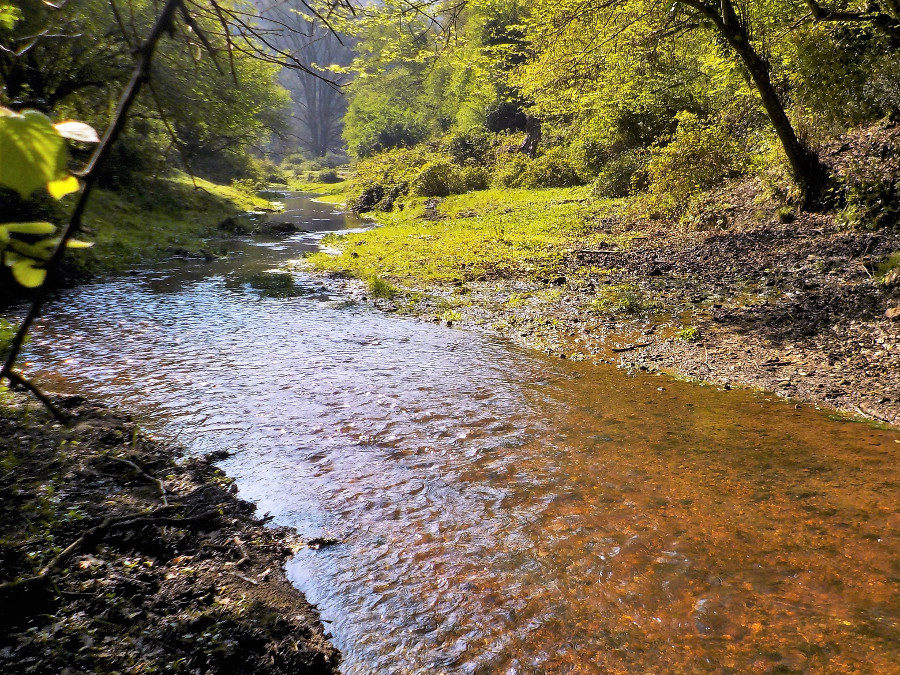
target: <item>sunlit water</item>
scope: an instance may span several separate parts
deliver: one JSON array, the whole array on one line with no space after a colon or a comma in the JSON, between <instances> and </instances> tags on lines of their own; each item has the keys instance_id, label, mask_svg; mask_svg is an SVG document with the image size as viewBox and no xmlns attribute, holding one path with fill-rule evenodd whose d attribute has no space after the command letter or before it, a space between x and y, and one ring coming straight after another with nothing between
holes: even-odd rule
<instances>
[{"instance_id":1,"label":"sunlit water","mask_svg":"<svg viewBox=\"0 0 900 675\"><path fill-rule=\"evenodd\" d=\"M671 380L551 359L473 334L385 315L345 299L313 278L299 276L300 297L270 298L243 283L245 273L265 269L315 247L316 232L277 241L237 241L227 261L178 261L126 278L71 290L48 309L27 352L28 371L59 388L93 393L139 413L147 427L198 452L224 448L236 453L223 464L245 496L306 537L336 536L340 545L300 553L288 565L289 576L319 608L344 656L345 673L560 673L750 671L771 670L897 672L897 458L900 436L742 391L725 392ZM288 200L292 215L312 231L360 226L312 201Z\"/></svg>"}]
</instances>

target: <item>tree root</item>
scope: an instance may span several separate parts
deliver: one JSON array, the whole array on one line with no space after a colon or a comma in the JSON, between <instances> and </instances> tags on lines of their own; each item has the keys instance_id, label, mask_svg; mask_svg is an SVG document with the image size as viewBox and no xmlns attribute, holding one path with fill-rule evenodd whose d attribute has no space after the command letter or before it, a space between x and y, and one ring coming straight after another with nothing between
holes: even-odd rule
<instances>
[{"instance_id":1,"label":"tree root","mask_svg":"<svg viewBox=\"0 0 900 675\"><path fill-rule=\"evenodd\" d=\"M155 484L159 491L161 500L164 506L168 506L167 494L162 480L155 477L149 474L145 471L136 463L126 458L109 454L105 457L123 463L134 469L138 475L146 480Z\"/></svg>"},{"instance_id":2,"label":"tree root","mask_svg":"<svg viewBox=\"0 0 900 675\"><path fill-rule=\"evenodd\" d=\"M209 521L220 515L218 509L209 510L194 516L180 516L171 515L174 509L179 507L165 506L140 516L126 516L118 518L108 518L95 527L89 529L53 558L35 575L0 584L0 600L7 601L12 597L30 593L53 583L52 572L61 566L76 553L99 543L112 531L124 528L135 528L149 525L182 527L189 524Z\"/></svg>"}]
</instances>

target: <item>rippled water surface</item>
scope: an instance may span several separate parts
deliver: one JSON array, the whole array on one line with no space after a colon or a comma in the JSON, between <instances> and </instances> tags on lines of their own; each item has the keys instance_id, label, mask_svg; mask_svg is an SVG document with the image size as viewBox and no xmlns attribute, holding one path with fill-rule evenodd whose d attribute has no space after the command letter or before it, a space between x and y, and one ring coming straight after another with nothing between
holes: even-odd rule
<instances>
[{"instance_id":1,"label":"rippled water surface","mask_svg":"<svg viewBox=\"0 0 900 675\"><path fill-rule=\"evenodd\" d=\"M237 479L241 494L305 536L337 536L340 545L300 553L287 566L291 578L319 608L344 656L346 673L567 673L803 670L897 672L897 456L900 434L845 422L748 392L730 392L542 357L478 335L385 315L350 302L311 278L297 277L297 297L272 297L247 283L248 276L314 247L321 230L357 227L325 206L289 199L289 215L312 231L278 241L237 241L230 259L215 262L179 261L123 279L72 290L50 307L28 350L28 370L64 389L92 392L140 413L148 427L199 452L222 448L236 452L222 466Z\"/></svg>"}]
</instances>

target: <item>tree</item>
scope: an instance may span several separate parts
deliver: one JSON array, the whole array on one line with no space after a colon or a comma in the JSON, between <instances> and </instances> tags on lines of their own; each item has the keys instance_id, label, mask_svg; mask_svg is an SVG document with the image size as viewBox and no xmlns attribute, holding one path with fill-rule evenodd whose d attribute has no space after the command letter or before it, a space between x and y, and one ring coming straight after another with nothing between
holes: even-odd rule
<instances>
[{"instance_id":1,"label":"tree","mask_svg":"<svg viewBox=\"0 0 900 675\"><path fill-rule=\"evenodd\" d=\"M291 114L300 142L305 149L315 156L322 157L329 151L339 149L342 144L341 137L342 121L347 105L343 89L348 80L346 68L352 61L353 53L349 45L350 39L339 34L298 0L286 0L263 11L263 15L268 20L272 30L277 32L274 41L305 66L305 70L285 69L280 76L281 81L290 92L293 103ZM291 30L277 30L286 26Z\"/></svg>"}]
</instances>

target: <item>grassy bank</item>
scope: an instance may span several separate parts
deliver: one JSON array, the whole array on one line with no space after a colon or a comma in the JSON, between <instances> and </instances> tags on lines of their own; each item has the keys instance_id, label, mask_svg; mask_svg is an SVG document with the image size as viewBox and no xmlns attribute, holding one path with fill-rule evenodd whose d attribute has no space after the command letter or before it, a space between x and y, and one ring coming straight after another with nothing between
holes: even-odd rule
<instances>
[{"instance_id":1,"label":"grassy bank","mask_svg":"<svg viewBox=\"0 0 900 675\"><path fill-rule=\"evenodd\" d=\"M350 181L344 178L336 182L327 182L307 181L296 179L289 181L289 187L293 190L308 193L315 194L318 201L335 204L345 204L347 197L346 192Z\"/></svg>"},{"instance_id":2,"label":"grassy bank","mask_svg":"<svg viewBox=\"0 0 900 675\"><path fill-rule=\"evenodd\" d=\"M310 263L319 270L342 273L364 279L380 278L409 286L436 284L454 284L492 279L521 277L534 280L553 281L565 258L574 250L594 246L626 246L636 233L614 233L597 231L596 223L616 211L616 200L596 202L589 199L589 188L517 189L492 189L451 196L440 202L423 198L409 199L401 209L374 215L382 225L366 232L326 238L325 243L341 254L316 253L309 258Z\"/></svg>"},{"instance_id":3,"label":"grassy bank","mask_svg":"<svg viewBox=\"0 0 900 675\"><path fill-rule=\"evenodd\" d=\"M408 182L397 166L384 163L393 173L385 179L367 169L349 185L349 204L368 204L379 225L368 231L326 238L327 250L308 257L307 265L318 271L361 280L354 291L390 310L410 313L429 319L492 329L520 343L558 356L667 372L728 386L741 384L898 424L900 419L900 340L896 328L900 315L900 233L895 225L896 201L862 198L853 190L830 211L811 213L791 208L759 177L737 177L692 197L693 208L680 218L649 215L645 192L619 199L603 199L594 187L494 188L436 197L415 196L434 162ZM867 157L877 194L890 194L900 130L888 125L847 136L828 156L840 180L852 185L852 178L843 167L858 164L857 155Z\"/></svg>"},{"instance_id":4,"label":"grassy bank","mask_svg":"<svg viewBox=\"0 0 900 675\"><path fill-rule=\"evenodd\" d=\"M85 228L84 238L94 242L92 249L81 250L71 257L77 274L90 275L122 272L137 265L161 259L175 252L196 252L204 247L204 239L215 232L215 226L226 218L241 212L271 208L271 204L248 189L219 185L197 178L196 185L188 175L176 174L169 177L142 180L139 185L117 191L97 190L91 198L84 220Z\"/></svg>"}]
</instances>

